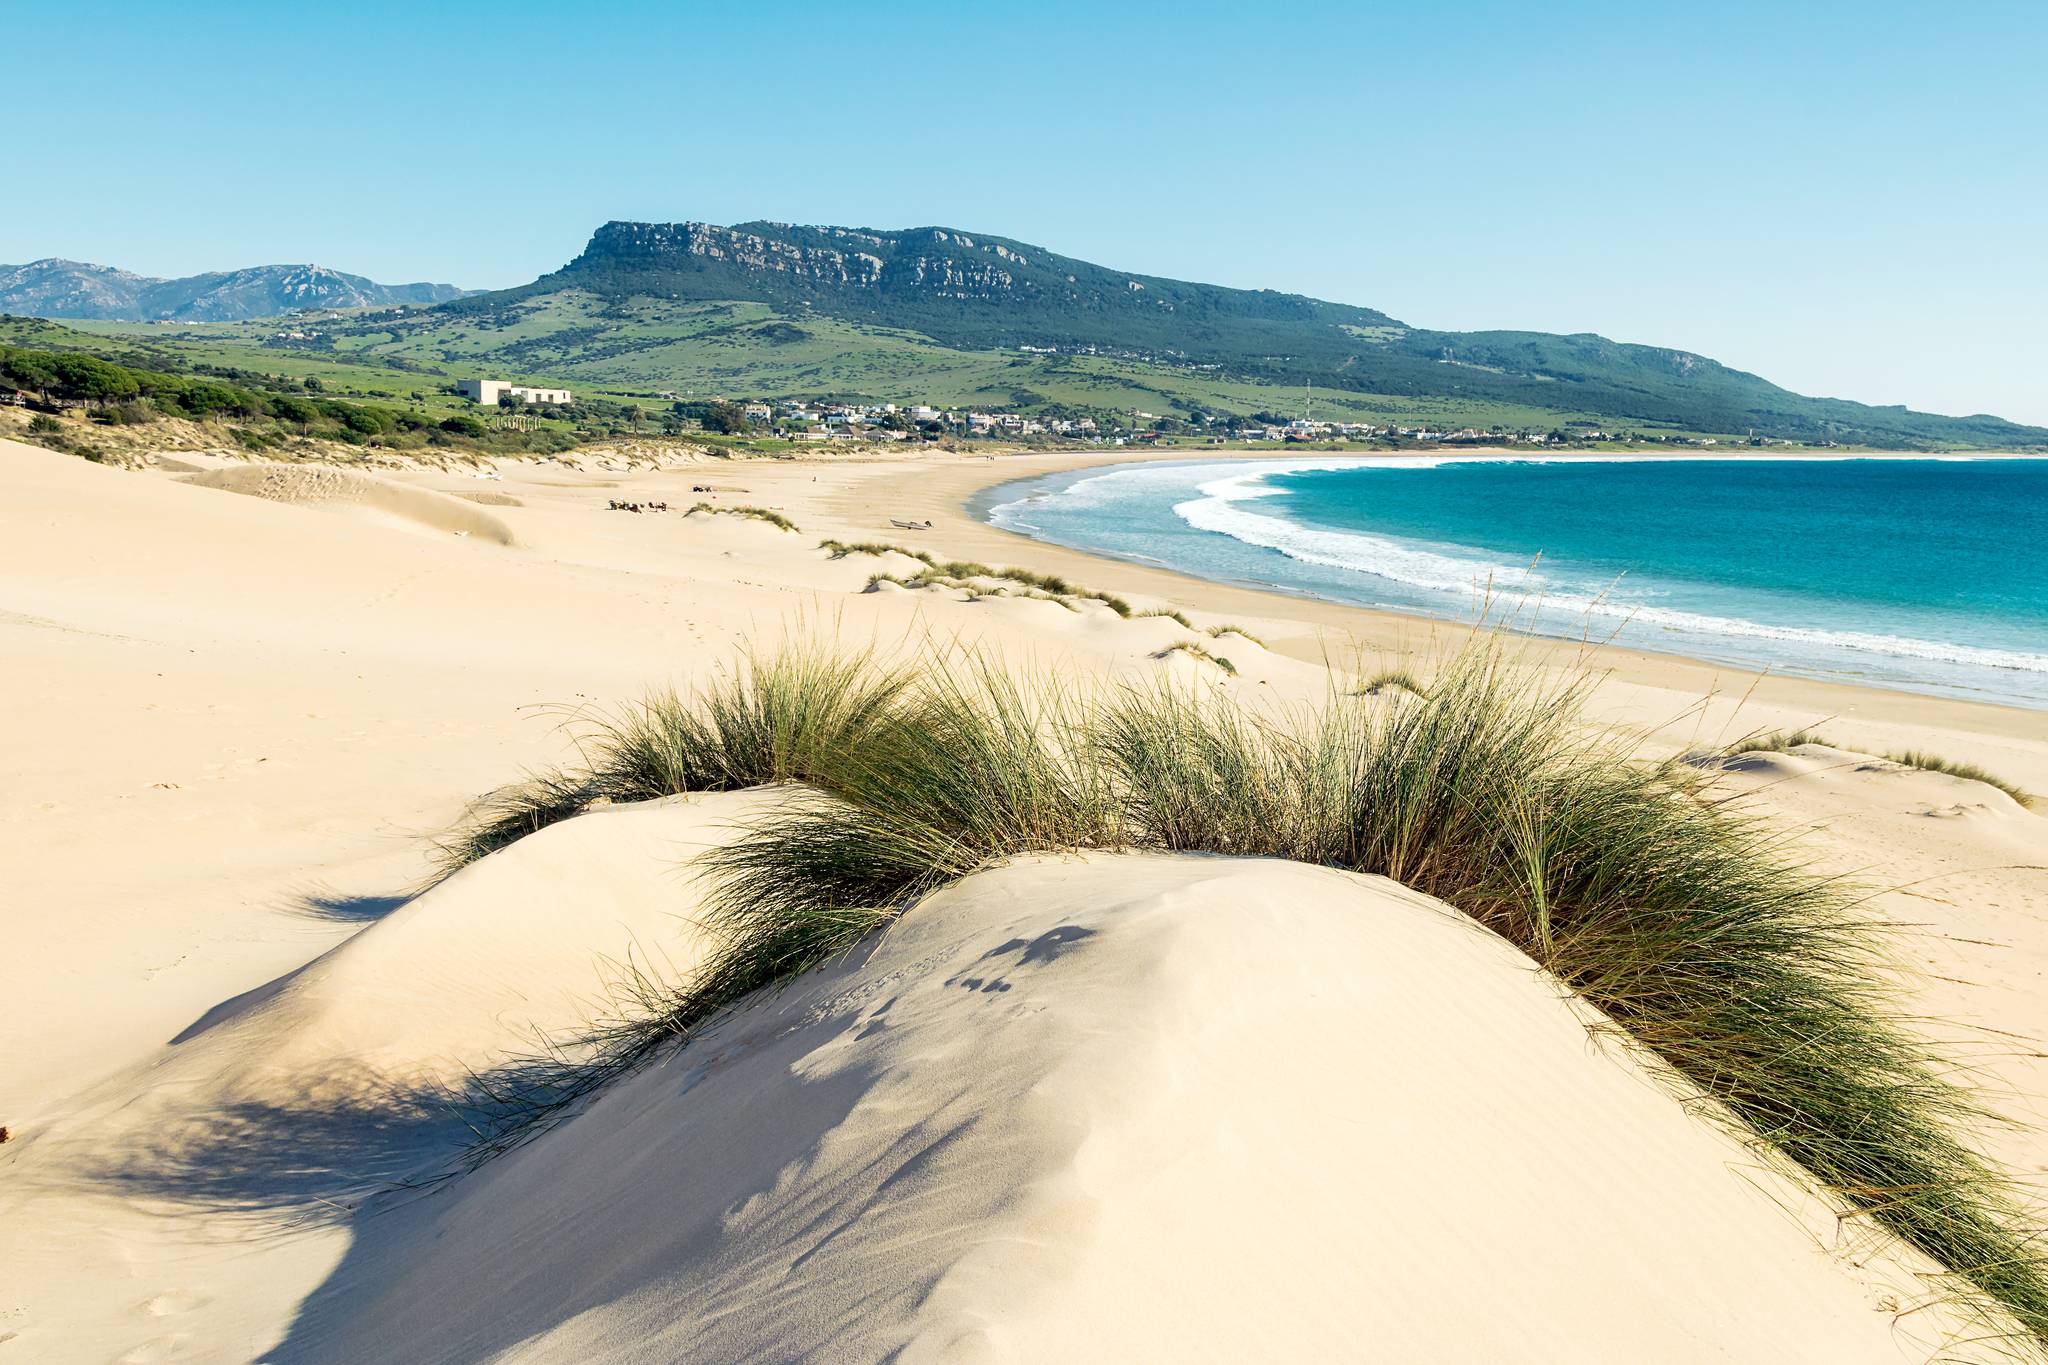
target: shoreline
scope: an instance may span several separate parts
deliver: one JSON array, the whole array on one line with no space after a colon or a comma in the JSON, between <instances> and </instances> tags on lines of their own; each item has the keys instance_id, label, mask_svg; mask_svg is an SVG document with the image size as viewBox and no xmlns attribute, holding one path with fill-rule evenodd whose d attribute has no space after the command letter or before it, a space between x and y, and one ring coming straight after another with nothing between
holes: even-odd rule
<instances>
[{"instance_id":1,"label":"shoreline","mask_svg":"<svg viewBox=\"0 0 2048 1365\"><path fill-rule=\"evenodd\" d=\"M1269 496L1309 488L1380 489L1374 470L1440 491L1479 481L1463 493L1489 502L1523 478L1572 480L1580 490L1663 487L1667 478L1709 497L1756 474L1766 489L1796 480L1804 498L1835 488L1858 526L1898 493L1872 504L1864 490L1898 487L1968 489L1988 478L2036 479L2048 463L2014 455L1975 460L1821 458L1746 460L1696 457L1474 455L1242 460L1227 454L1194 462L1123 463L990 485L968 498L970 515L1033 540L1255 590L1454 623L1472 620L1483 608L1537 639L1604 639L1639 651L1756 672L2033 711L2048 710L2048 645L2013 617L1962 615L1915 622L1912 617L1940 611L1944 593L1902 600L1829 589L1824 565L1811 564L1772 582L1745 578L1742 566L1772 549L1751 538L1745 551L1721 550L1728 571L1664 569L1640 560L1650 543L1603 545L1608 567L1589 571L1570 544L1550 541L1560 528L1525 525L1519 550L1505 551L1477 527L1398 531L1376 517L1297 520ZM1946 585L2001 579L1981 557L1944 564L1936 535L1913 549L1887 551L1887 564L1921 564L1918 579ZM1802 608L1786 617L1764 600L1793 592ZM1532 553L1543 575L1526 584ZM1836 464L1856 464L1864 473L1829 472ZM1973 466L1946 477L1934 465ZM1073 504L1068 493L1102 489ZM1454 593L1444 575L1465 576ZM1979 503L1987 527L1995 512Z\"/></svg>"},{"instance_id":2,"label":"shoreline","mask_svg":"<svg viewBox=\"0 0 2048 1365\"><path fill-rule=\"evenodd\" d=\"M889 462L835 467L872 472L848 480L866 496L887 504L889 517L932 520L930 532L879 532L959 558L1025 564L1117 590L1164 597L1212 612L1294 620L1330 640L1356 643L1367 653L1411 653L1464 640L1475 628L1465 623L1227 583L1041 540L985 522L969 509L970 500L1000 484L1052 474L1129 464L1300 460L1298 451L1227 450L1213 453L1101 451L990 456L978 461ZM1806 714L1810 719L1969 731L1980 736L2038 744L2045 750L2026 764L2034 782L2048 786L2048 711L1983 700L1931 696L1862 684L1769 673L1609 641L1592 644L1516 632L1514 638L1542 663L1559 664L1581 656L1617 681L1697 696L1745 695L1752 709L1768 708ZM1273 649L1305 662L1323 662L1332 652L1320 646L1276 640ZM844 515L854 510L838 498L832 510Z\"/></svg>"}]
</instances>

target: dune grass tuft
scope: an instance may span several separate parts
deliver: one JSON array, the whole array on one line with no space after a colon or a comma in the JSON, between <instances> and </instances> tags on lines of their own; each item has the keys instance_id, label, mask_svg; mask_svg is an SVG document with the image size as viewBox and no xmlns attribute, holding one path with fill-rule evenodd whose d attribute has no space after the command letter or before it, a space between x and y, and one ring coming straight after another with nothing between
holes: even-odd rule
<instances>
[{"instance_id":1,"label":"dune grass tuft","mask_svg":"<svg viewBox=\"0 0 2048 1365\"><path fill-rule=\"evenodd\" d=\"M909 577L887 574L873 575L868 582L888 581L911 587L929 585L974 589L964 580L983 579L1014 582L1034 591L1023 595L1061 601L1070 607L1081 601L1098 601L1120 617L1129 618L1135 613L1127 601L1117 596L1081 587L1059 576L1011 567L996 567L973 561L941 560L923 549L878 542L846 542L829 538L819 543L834 560L859 554L877 556L894 553L925 563L930 573Z\"/></svg>"},{"instance_id":2,"label":"dune grass tuft","mask_svg":"<svg viewBox=\"0 0 2048 1365\"><path fill-rule=\"evenodd\" d=\"M1746 737L1717 751L1716 756L1731 757L1760 752L1783 752L1807 744L1828 744L1827 740L1815 729L1800 729L1792 731L1768 731Z\"/></svg>"},{"instance_id":3,"label":"dune grass tuft","mask_svg":"<svg viewBox=\"0 0 2048 1365\"><path fill-rule=\"evenodd\" d=\"M1264 640L1243 626L1235 624L1223 624L1206 628L1204 632L1211 637L1220 639L1223 635L1235 635L1261 648L1267 648Z\"/></svg>"},{"instance_id":4,"label":"dune grass tuft","mask_svg":"<svg viewBox=\"0 0 2048 1365\"><path fill-rule=\"evenodd\" d=\"M771 509L748 505L738 505L730 507L720 507L704 501L699 501L689 508L685 515L701 512L719 515L726 515L763 521L786 532L797 532L801 529L785 515Z\"/></svg>"},{"instance_id":5,"label":"dune grass tuft","mask_svg":"<svg viewBox=\"0 0 2048 1365\"><path fill-rule=\"evenodd\" d=\"M1391 690L1404 692L1417 697L1427 697L1428 691L1410 670L1389 669L1380 671L1364 682L1360 690L1361 695L1376 696Z\"/></svg>"},{"instance_id":6,"label":"dune grass tuft","mask_svg":"<svg viewBox=\"0 0 2048 1365\"><path fill-rule=\"evenodd\" d=\"M2032 794L1974 764L1950 759L1920 751L1908 751L1885 754L1886 760L1906 767L1943 773L1967 780L1984 783L2002 791L2023 807L2032 807L2037 800Z\"/></svg>"},{"instance_id":7,"label":"dune grass tuft","mask_svg":"<svg viewBox=\"0 0 2048 1365\"><path fill-rule=\"evenodd\" d=\"M1023 585L1012 587L1000 586L1002 580L994 580L999 586L987 586L989 579L979 583L966 579L953 577L934 571L905 577L884 572L872 574L866 582L870 590L883 583L892 584L909 589L940 588L967 592L974 601L992 597L1011 597L1052 602L1074 612L1079 612L1082 599Z\"/></svg>"},{"instance_id":8,"label":"dune grass tuft","mask_svg":"<svg viewBox=\"0 0 2048 1365\"><path fill-rule=\"evenodd\" d=\"M809 783L703 861L717 951L711 967L679 989L646 987L633 1011L562 1053L558 1074L512 1095L507 1130L557 1115L604 1080L701 1028L743 997L842 952L937 888L1000 859L1031 852L1137 849L1278 857L1386 876L1450 903L1514 943L1662 1063L1700 1110L1800 1165L1855 1217L1874 1221L1943 1265L1967 1301L2007 1309L2037 1344L2048 1341L2048 1271L2004 1178L1965 1141L1984 1115L1899 1019L1883 937L1850 887L1810 870L1772 829L1702 796L1706 774L1633 761L1624 741L1584 721L1585 677L1544 683L1483 641L1452 661L1401 707L1341 696L1295 714L1261 715L1197 687L1074 693L1028 690L991 666L938 667L907 685L896 674L862 691L849 671L821 667L791 675L793 685L826 688L865 718L781 769Z\"/></svg>"},{"instance_id":9,"label":"dune grass tuft","mask_svg":"<svg viewBox=\"0 0 2048 1365\"><path fill-rule=\"evenodd\" d=\"M496 789L470 803L454 827L433 839L431 853L437 876L444 876L549 825L584 812L600 799L602 789L586 775L563 769L552 769L528 774L523 780Z\"/></svg>"},{"instance_id":10,"label":"dune grass tuft","mask_svg":"<svg viewBox=\"0 0 2048 1365\"><path fill-rule=\"evenodd\" d=\"M1184 653L1190 657L1213 664L1228 675L1237 676L1238 670L1228 658L1216 654L1200 643L1193 641L1181 641L1170 645L1154 654L1154 659L1166 659L1177 653Z\"/></svg>"},{"instance_id":11,"label":"dune grass tuft","mask_svg":"<svg viewBox=\"0 0 2048 1365\"><path fill-rule=\"evenodd\" d=\"M598 802L633 802L692 792L734 790L763 784L809 780L826 753L860 745L868 729L883 722L908 682L904 671L883 665L870 653L839 654L815 648L792 648L770 656L741 655L731 673L687 698L664 690L611 714L580 713L570 718L579 758L573 766L537 774L489 794L472 805L455 827L436 841L436 860L443 875L545 826L580 813Z\"/></svg>"},{"instance_id":12,"label":"dune grass tuft","mask_svg":"<svg viewBox=\"0 0 2048 1365\"><path fill-rule=\"evenodd\" d=\"M820 541L819 548L827 551L830 559L841 559L856 555L882 556L891 553L903 554L908 557L920 559L929 564L933 562L930 556L925 552L880 542L845 542L832 537Z\"/></svg>"}]
</instances>

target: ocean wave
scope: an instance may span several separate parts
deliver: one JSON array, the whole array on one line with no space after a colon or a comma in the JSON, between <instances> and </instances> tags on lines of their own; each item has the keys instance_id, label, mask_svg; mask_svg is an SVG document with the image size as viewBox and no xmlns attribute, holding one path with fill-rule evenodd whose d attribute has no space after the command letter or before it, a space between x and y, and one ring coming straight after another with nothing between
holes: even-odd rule
<instances>
[{"instance_id":1,"label":"ocean wave","mask_svg":"<svg viewBox=\"0 0 2048 1365\"><path fill-rule=\"evenodd\" d=\"M1460 597L1460 607L1482 596L1513 599L1552 618L1601 619L1651 626L1673 633L1783 643L1801 647L2048 675L2048 655L1865 632L1781 625L1664 607L1571 583L1556 574L1488 559L1482 552L1462 555L1385 537L1307 527L1241 505L1283 491L1265 482L1270 474L1357 467L1357 462L1288 464L1284 466L1235 466L1226 476L1196 485L1199 497L1173 504L1172 512L1190 527L1286 555L1290 559L1382 579L1414 589Z\"/></svg>"},{"instance_id":2,"label":"ocean wave","mask_svg":"<svg viewBox=\"0 0 2048 1365\"><path fill-rule=\"evenodd\" d=\"M1501 452L1328 456L1290 459L1270 457L1225 465L1213 460L1123 466L1087 475L1053 489L1041 488L1015 500L991 505L985 514L992 523L1011 529L1036 529L1023 521L1022 510L1035 504L1047 504L1064 513L1099 510L1148 492L1172 492L1198 475L1210 478L1199 486L1204 492L1225 483L1238 490L1225 496L1236 500L1283 491L1263 484L1267 477L1312 472L1395 470L1433 470L1453 465L1617 465L1746 461L1758 457L1725 452L1574 454L1546 454ZM1884 454L1866 452L1851 454L1789 454L1768 456L1768 463L1855 463L1897 461L1960 463L2026 460L2040 457L1996 453Z\"/></svg>"}]
</instances>

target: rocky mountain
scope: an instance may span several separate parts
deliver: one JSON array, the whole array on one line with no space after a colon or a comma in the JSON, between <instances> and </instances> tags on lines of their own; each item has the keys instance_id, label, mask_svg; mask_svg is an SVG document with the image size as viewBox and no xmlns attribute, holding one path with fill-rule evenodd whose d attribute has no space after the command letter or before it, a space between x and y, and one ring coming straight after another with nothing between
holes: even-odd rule
<instances>
[{"instance_id":1,"label":"rocky mountain","mask_svg":"<svg viewBox=\"0 0 2048 1365\"><path fill-rule=\"evenodd\" d=\"M313 265L272 265L172 279L148 277L110 267L52 258L17 266L0 266L0 312L47 318L224 322L271 316L304 309L356 308L438 303L462 297L465 292L451 285L427 283L384 285L365 278Z\"/></svg>"},{"instance_id":2,"label":"rocky mountain","mask_svg":"<svg viewBox=\"0 0 2048 1365\"><path fill-rule=\"evenodd\" d=\"M1883 445L1939 444L2036 446L2048 441L2048 431L1987 416L1950 417L1800 395L1692 352L1616 342L1597 335L1494 331L1457 333L1412 326L1375 310L1274 291L1234 289L1113 270L1010 239L940 227L887 230L756 222L734 225L614 222L599 228L580 256L528 286L466 297L435 311L501 321L552 296L595 296L644 329L661 306L732 302L764 303L795 321L820 316L911 333L959 350L1111 354L1295 388L1305 385L1402 398L1505 403L1594 416L1612 422L1725 434L1755 429L1783 438ZM584 349L600 340L585 327L573 339Z\"/></svg>"},{"instance_id":3,"label":"rocky mountain","mask_svg":"<svg viewBox=\"0 0 2048 1365\"><path fill-rule=\"evenodd\" d=\"M598 229L583 253L561 270L506 295L517 297L573 285L613 297L640 295L695 300L751 300L916 330L949 345L974 348L1028 345L1121 349L1175 356L1201 349L1255 354L1263 347L1296 348L1303 328L1367 330L1401 326L1382 312L1271 291L1232 289L1117 271L1007 239L934 226L893 232L759 222L733 226L612 222Z\"/></svg>"}]
</instances>

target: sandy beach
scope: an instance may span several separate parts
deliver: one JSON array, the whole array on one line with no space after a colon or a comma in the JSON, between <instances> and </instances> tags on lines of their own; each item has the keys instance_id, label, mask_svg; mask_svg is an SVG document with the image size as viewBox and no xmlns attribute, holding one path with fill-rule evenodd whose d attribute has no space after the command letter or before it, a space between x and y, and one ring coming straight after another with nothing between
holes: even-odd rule
<instances>
[{"instance_id":1,"label":"sandy beach","mask_svg":"<svg viewBox=\"0 0 2048 1365\"><path fill-rule=\"evenodd\" d=\"M1503 941L1393 881L1270 861L1093 855L1006 864L949 887L873 947L821 971L482 1171L394 1198L379 1192L461 1149L445 1110L392 1108L590 1020L623 959L696 962L689 867L766 796L731 792L594 811L534 835L430 888L429 844L477 795L571 754L567 716L722 676L741 646L816 635L907 650L926 637L991 650L1020 670L1202 685L1261 709L1314 701L1373 667L1425 668L1459 646L1463 628L1228 586L1033 542L975 521L963 504L988 484L1130 454L713 460L658 470L596 455L465 472L252 465L206 456L139 473L0 441L1 883L8 889L0 958L0 1361L1332 1358L1568 1361L1973 1359L1929 1266L1677 1100L1637 1056L1589 1039L1584 1010ZM1918 749L2048 792L2048 713L1767 676L1626 648L1530 642L1529 666L1603 673L1590 713L1657 759L1767 731L1818 728L1828 742L1745 756L1723 779L1821 866L1882 887L1869 908L1898 927L1899 990L1928 1036L1956 1050L2006 1124L1982 1141L2040 1201L2048 1181L2048 818L1987 785L1875 757ZM868 580L915 561L821 550L826 537L1035 570L1256 637L1196 635L1168 618ZM767 508L800 528L685 508ZM1231 674L1174 645L1194 639L1231 660Z\"/></svg>"}]
</instances>

